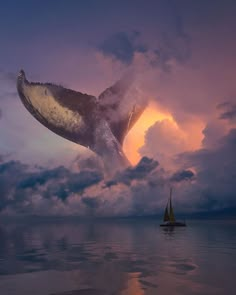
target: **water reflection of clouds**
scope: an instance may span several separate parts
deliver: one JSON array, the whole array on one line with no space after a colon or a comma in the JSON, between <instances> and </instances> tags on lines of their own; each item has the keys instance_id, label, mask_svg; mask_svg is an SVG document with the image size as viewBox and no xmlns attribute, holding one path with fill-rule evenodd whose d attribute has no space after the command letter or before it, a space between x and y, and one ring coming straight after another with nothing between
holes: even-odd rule
<instances>
[{"instance_id":1,"label":"water reflection of clouds","mask_svg":"<svg viewBox=\"0 0 236 295\"><path fill-rule=\"evenodd\" d=\"M195 254L196 245L191 232L184 230L163 230L154 222L113 222L54 223L6 225L0 232L0 257L1 261L0 266L0 290L5 290L4 294L15 295L30 295L34 289L34 295L82 295L91 294L138 295L171 294L211 294L212 290L208 285L198 281L200 269L198 265L199 261ZM213 294L217 294L217 290L215 289ZM207 293L202 292L207 289Z\"/></svg>"},{"instance_id":2,"label":"water reflection of clouds","mask_svg":"<svg viewBox=\"0 0 236 295\"><path fill-rule=\"evenodd\" d=\"M82 289L78 290L68 291L61 293L54 293L50 295L104 295L108 294L103 292L105 292L104 290L92 289Z\"/></svg>"},{"instance_id":3,"label":"water reflection of clouds","mask_svg":"<svg viewBox=\"0 0 236 295\"><path fill-rule=\"evenodd\" d=\"M168 272L180 275L188 275L190 274L197 269L197 265L192 262L192 259L178 259L174 260L174 258L172 261L168 261L165 265L165 271Z\"/></svg>"}]
</instances>

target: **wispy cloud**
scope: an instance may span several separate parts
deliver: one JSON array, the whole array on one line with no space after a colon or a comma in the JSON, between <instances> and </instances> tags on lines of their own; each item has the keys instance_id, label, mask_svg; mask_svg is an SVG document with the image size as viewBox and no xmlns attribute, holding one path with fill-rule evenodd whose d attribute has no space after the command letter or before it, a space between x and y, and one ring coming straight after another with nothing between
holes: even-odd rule
<instances>
[{"instance_id":1,"label":"wispy cloud","mask_svg":"<svg viewBox=\"0 0 236 295\"><path fill-rule=\"evenodd\" d=\"M103 41L100 47L99 48L104 55L107 55L112 56L116 59L128 64L132 63L134 56L135 52L146 52L147 50L146 46L140 42L139 37L141 32L135 31L130 33L124 32L119 32L115 33Z\"/></svg>"},{"instance_id":2,"label":"wispy cloud","mask_svg":"<svg viewBox=\"0 0 236 295\"><path fill-rule=\"evenodd\" d=\"M223 119L236 122L236 104L233 102L224 102L220 104L216 107L221 111L220 117L218 118Z\"/></svg>"}]
</instances>

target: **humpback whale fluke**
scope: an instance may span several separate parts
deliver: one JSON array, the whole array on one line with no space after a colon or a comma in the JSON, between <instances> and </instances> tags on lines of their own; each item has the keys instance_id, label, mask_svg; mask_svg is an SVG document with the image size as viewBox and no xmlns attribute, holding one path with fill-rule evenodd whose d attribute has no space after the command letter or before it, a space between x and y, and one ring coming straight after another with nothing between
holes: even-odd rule
<instances>
[{"instance_id":1,"label":"humpback whale fluke","mask_svg":"<svg viewBox=\"0 0 236 295\"><path fill-rule=\"evenodd\" d=\"M25 73L22 69L17 77L17 87L18 93L26 109L43 125L55 133L67 139L90 149L97 154L103 159L104 165L109 170L114 170L128 166L129 162L123 152L122 147L123 141L128 132L139 118L145 108L145 104L125 100L125 96L131 84L131 78L125 77L114 84L114 85L102 92L98 98L97 97L79 92L49 83L28 82Z\"/></svg>"}]
</instances>

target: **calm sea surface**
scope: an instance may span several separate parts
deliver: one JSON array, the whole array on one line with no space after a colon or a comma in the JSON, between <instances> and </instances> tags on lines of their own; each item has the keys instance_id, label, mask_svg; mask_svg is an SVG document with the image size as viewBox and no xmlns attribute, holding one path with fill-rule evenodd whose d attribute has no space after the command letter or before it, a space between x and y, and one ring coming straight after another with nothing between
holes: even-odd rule
<instances>
[{"instance_id":1,"label":"calm sea surface","mask_svg":"<svg viewBox=\"0 0 236 295\"><path fill-rule=\"evenodd\" d=\"M236 222L230 221L189 221L186 228L165 229L159 227L159 222L155 220L138 220L116 220L77 222L41 222L2 223L0 227L0 295L7 295L101 295L147 295L203 294L219 294L236 295Z\"/></svg>"}]
</instances>

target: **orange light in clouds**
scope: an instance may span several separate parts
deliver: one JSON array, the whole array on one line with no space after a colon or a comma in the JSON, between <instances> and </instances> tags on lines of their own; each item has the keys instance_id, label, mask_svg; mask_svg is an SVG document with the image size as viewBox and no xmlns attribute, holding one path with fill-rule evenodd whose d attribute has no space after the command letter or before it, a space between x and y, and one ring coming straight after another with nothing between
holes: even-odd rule
<instances>
[{"instance_id":1,"label":"orange light in clouds","mask_svg":"<svg viewBox=\"0 0 236 295\"><path fill-rule=\"evenodd\" d=\"M152 101L145 110L142 115L130 131L125 139L123 146L124 152L129 160L133 165L137 164L141 157L138 151L144 144L146 131L154 124L158 121L168 120L172 123L175 128L176 132L179 137L185 138L186 144L183 151L187 151L195 150L200 148L203 137L204 137L202 131L206 125L200 119L198 120L195 119L193 122L188 122L187 125L183 126L180 128L170 113L159 110L157 105ZM80 153L88 153L87 149L80 146ZM78 149L78 145L71 144L73 149Z\"/></svg>"},{"instance_id":2,"label":"orange light in clouds","mask_svg":"<svg viewBox=\"0 0 236 295\"><path fill-rule=\"evenodd\" d=\"M150 103L143 113L141 117L130 131L126 138L125 139L123 147L125 153L127 157L132 164L136 164L140 159L141 158L139 153L138 152L139 148L140 148L144 145L144 141L145 133L155 122L165 120L163 119L168 119L174 123L174 120L170 113L164 113L158 110L156 105L154 103Z\"/></svg>"}]
</instances>

